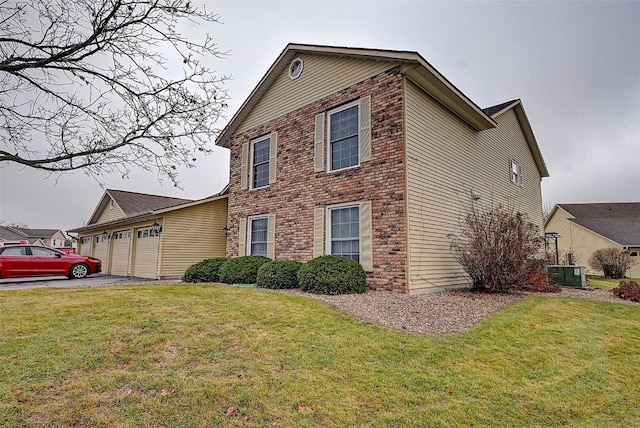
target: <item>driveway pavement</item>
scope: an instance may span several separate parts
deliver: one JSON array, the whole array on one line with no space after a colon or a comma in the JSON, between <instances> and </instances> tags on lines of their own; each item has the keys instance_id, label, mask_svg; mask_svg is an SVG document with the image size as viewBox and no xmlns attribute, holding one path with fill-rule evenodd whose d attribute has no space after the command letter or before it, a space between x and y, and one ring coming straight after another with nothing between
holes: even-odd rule
<instances>
[{"instance_id":1,"label":"driveway pavement","mask_svg":"<svg viewBox=\"0 0 640 428\"><path fill-rule=\"evenodd\" d=\"M0 291L7 290L25 289L34 288L63 288L92 287L108 285L128 285L158 282L157 280L141 278L117 276L97 274L80 279L69 279L63 276L57 277L40 277L0 279ZM179 281L170 281L174 283Z\"/></svg>"}]
</instances>

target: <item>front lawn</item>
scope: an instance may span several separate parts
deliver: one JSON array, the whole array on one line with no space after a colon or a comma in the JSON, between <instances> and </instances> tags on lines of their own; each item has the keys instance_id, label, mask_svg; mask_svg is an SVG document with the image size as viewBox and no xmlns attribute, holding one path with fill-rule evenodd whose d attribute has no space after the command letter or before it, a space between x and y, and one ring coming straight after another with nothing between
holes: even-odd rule
<instances>
[{"instance_id":1,"label":"front lawn","mask_svg":"<svg viewBox=\"0 0 640 428\"><path fill-rule=\"evenodd\" d=\"M280 427L350 426L369 427L529 426L614 427L640 425L640 334L640 307L553 297L527 298L501 312L466 334L436 337L389 330L363 323L314 300L277 292L208 285L151 285L89 289L1 291L0 299L0 426L205 427L209 426Z\"/></svg>"},{"instance_id":2,"label":"front lawn","mask_svg":"<svg viewBox=\"0 0 640 428\"><path fill-rule=\"evenodd\" d=\"M621 279L615 279L605 278L604 276L588 275L588 286L605 290L611 290L618 287L619 283L620 283ZM625 278L624 281L635 281L636 283L640 283L640 278Z\"/></svg>"}]
</instances>

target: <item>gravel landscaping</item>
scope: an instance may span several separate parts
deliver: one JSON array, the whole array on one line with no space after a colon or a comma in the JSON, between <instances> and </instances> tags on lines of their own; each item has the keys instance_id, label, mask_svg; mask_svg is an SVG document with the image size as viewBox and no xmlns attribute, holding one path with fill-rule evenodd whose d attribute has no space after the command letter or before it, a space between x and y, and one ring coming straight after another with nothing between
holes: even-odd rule
<instances>
[{"instance_id":1,"label":"gravel landscaping","mask_svg":"<svg viewBox=\"0 0 640 428\"><path fill-rule=\"evenodd\" d=\"M319 300L366 322L399 330L430 334L440 334L461 333L467 331L490 315L527 296L537 295L555 297L568 297L625 304L640 305L640 303L627 301L614 296L611 291L589 288L585 290L564 288L558 293L479 293L464 289L412 296L390 292L376 291L369 291L365 293L333 296L304 293L298 290L283 290L281 291Z\"/></svg>"}]
</instances>

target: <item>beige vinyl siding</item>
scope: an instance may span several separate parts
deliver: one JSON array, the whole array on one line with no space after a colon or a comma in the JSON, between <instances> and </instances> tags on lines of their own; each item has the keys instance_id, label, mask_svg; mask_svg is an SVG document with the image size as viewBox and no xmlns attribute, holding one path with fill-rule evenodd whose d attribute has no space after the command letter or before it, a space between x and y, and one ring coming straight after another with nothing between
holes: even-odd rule
<instances>
[{"instance_id":1,"label":"beige vinyl siding","mask_svg":"<svg viewBox=\"0 0 640 428\"><path fill-rule=\"evenodd\" d=\"M113 208L110 208L108 201L104 209L100 214L95 224L97 224L106 222L126 217L125 213L115 204L114 204Z\"/></svg>"},{"instance_id":2,"label":"beige vinyl siding","mask_svg":"<svg viewBox=\"0 0 640 428\"><path fill-rule=\"evenodd\" d=\"M495 202L512 208L528 215L531 221L537 225L542 233L544 226L542 216L541 176L514 111L510 110L495 118L498 124L496 128L483 131L479 133L479 142L477 154L480 163L475 164L477 174L483 174L483 188L478 190L485 201L492 197ZM515 160L520 165L520 185L514 184L511 180L511 160Z\"/></svg>"},{"instance_id":3,"label":"beige vinyl siding","mask_svg":"<svg viewBox=\"0 0 640 428\"><path fill-rule=\"evenodd\" d=\"M382 61L369 61L309 54L300 56L304 63L304 70L299 78L291 80L288 75L288 68L283 70L281 74L275 81L256 106L236 131L237 134L244 132L264 123L315 101L370 78L394 67L397 63Z\"/></svg>"},{"instance_id":4,"label":"beige vinyl siding","mask_svg":"<svg viewBox=\"0 0 640 428\"><path fill-rule=\"evenodd\" d=\"M498 118L500 129L477 132L460 120L412 83L407 81L406 115L407 131L407 208L409 264L409 293L419 293L435 287L463 286L468 283L466 276L454 258L450 248L450 234L459 232L462 219L471 202L470 196L472 191L480 195L479 206L512 206L519 210L529 210L535 222L541 225L542 210L539 173L522 132L516 132L519 128L515 114L508 112ZM510 182L509 162L512 157L520 163L523 173L523 184L521 188Z\"/></svg>"},{"instance_id":5,"label":"beige vinyl siding","mask_svg":"<svg viewBox=\"0 0 640 428\"><path fill-rule=\"evenodd\" d=\"M225 257L226 249L226 238L223 230L227 223L227 197L202 204L189 207L165 213L163 219L162 246L160 265L160 273L162 278L178 278L182 276L187 268L193 264L208 258Z\"/></svg>"},{"instance_id":6,"label":"beige vinyl siding","mask_svg":"<svg viewBox=\"0 0 640 428\"><path fill-rule=\"evenodd\" d=\"M58 231L51 237L50 241L50 245L54 247L63 247L65 243L66 239L65 235L62 232Z\"/></svg>"},{"instance_id":7,"label":"beige vinyl siding","mask_svg":"<svg viewBox=\"0 0 640 428\"><path fill-rule=\"evenodd\" d=\"M603 275L602 271L595 271L588 266L588 261L591 255L597 250L603 248L616 248L623 249L622 245L615 242L577 224L568 219L575 218L562 208L558 207L547 223L545 228L545 232L550 233L552 232L560 234L558 241L558 250L560 258L560 262L563 262L564 256L567 252L573 252L574 264L581 266L586 266L588 274ZM554 240L549 240L549 251L555 254L555 244Z\"/></svg>"},{"instance_id":8,"label":"beige vinyl siding","mask_svg":"<svg viewBox=\"0 0 640 428\"><path fill-rule=\"evenodd\" d=\"M634 263L631 267L627 275L630 278L640 278L640 256L632 256L632 263ZM628 249L632 252L640 253L640 248L635 247Z\"/></svg>"}]
</instances>

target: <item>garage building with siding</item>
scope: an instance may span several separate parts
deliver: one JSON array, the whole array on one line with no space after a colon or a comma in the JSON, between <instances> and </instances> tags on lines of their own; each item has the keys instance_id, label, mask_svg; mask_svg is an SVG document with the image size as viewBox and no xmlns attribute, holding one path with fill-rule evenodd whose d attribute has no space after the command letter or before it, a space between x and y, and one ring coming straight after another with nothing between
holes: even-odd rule
<instances>
[{"instance_id":1,"label":"garage building with siding","mask_svg":"<svg viewBox=\"0 0 640 428\"><path fill-rule=\"evenodd\" d=\"M190 200L115 190L106 190L86 226L70 230L69 233L77 234L78 244L78 253L93 256L103 261L103 273L113 275L160 279L179 279L189 266L204 259L214 257L224 257L226 252L227 196L226 189L218 194L199 200Z\"/></svg>"}]
</instances>

